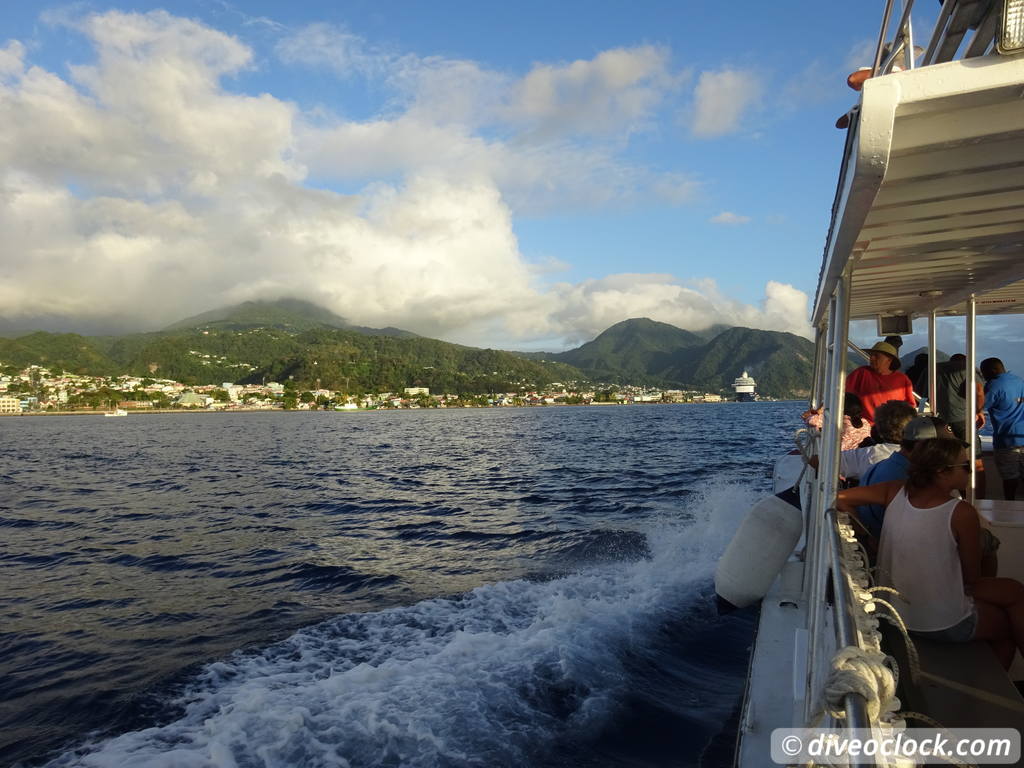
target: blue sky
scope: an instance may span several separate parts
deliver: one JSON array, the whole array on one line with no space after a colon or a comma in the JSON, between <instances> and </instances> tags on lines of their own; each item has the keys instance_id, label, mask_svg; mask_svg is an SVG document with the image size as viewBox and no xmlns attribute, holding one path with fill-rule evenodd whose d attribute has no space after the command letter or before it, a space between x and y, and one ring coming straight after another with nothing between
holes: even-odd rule
<instances>
[{"instance_id":1,"label":"blue sky","mask_svg":"<svg viewBox=\"0 0 1024 768\"><path fill-rule=\"evenodd\" d=\"M844 77L870 56L883 3L816 3L697 3L241 2L187 1L11 6L0 23L0 226L8 235L0 253L0 314L13 323L63 319L156 328L193 313L244 300L296 296L313 300L362 325L394 325L452 341L507 348L556 349L576 345L623 318L645 316L693 329L721 322L807 334L808 301L815 287L844 135L832 125L856 99ZM933 21L914 18L922 33Z\"/></svg>"}]
</instances>

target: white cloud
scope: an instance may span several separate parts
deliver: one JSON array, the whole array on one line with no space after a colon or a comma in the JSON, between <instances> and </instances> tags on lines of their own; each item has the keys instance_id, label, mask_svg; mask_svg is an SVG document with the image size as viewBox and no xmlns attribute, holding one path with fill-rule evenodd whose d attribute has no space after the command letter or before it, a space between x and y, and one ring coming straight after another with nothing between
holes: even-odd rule
<instances>
[{"instance_id":1,"label":"white cloud","mask_svg":"<svg viewBox=\"0 0 1024 768\"><path fill-rule=\"evenodd\" d=\"M807 295L791 286L774 282L767 283L764 299L759 306L744 304L722 294L714 280L710 279L683 281L667 274L618 274L573 285L563 284L555 288L557 310L552 312L552 331L562 334L572 342L581 342L591 339L614 323L630 318L646 317L690 330L700 330L719 323L810 335Z\"/></svg>"},{"instance_id":2,"label":"white cloud","mask_svg":"<svg viewBox=\"0 0 1024 768\"><path fill-rule=\"evenodd\" d=\"M99 52L96 65L73 67L71 83L36 66L0 88L0 164L56 182L72 182L86 190L149 196L168 194L203 195L229 188L245 179L279 174L296 180L305 173L290 160L293 107L270 96L250 97L227 93L219 85L220 78L248 66L252 53L235 39L189 20L179 19L159 11L144 15L114 12L85 19L79 25Z\"/></svg>"},{"instance_id":3,"label":"white cloud","mask_svg":"<svg viewBox=\"0 0 1024 768\"><path fill-rule=\"evenodd\" d=\"M726 225L739 225L747 223L752 219L748 216L738 214L728 211L724 211L708 219L712 223Z\"/></svg>"},{"instance_id":4,"label":"white cloud","mask_svg":"<svg viewBox=\"0 0 1024 768\"><path fill-rule=\"evenodd\" d=\"M758 79L754 72L726 69L719 71L704 71L699 77L694 96L694 111L691 124L691 131L696 137L711 138L734 132L738 129L745 112L757 102L759 90Z\"/></svg>"},{"instance_id":5,"label":"white cloud","mask_svg":"<svg viewBox=\"0 0 1024 768\"><path fill-rule=\"evenodd\" d=\"M314 23L281 38L275 47L275 51L280 59L287 63L328 70L342 77L375 77L383 75L391 68L395 56L369 47L363 39L340 26L324 23Z\"/></svg>"},{"instance_id":6,"label":"white cloud","mask_svg":"<svg viewBox=\"0 0 1024 768\"><path fill-rule=\"evenodd\" d=\"M25 52L25 46L16 40L12 40L7 43L5 47L0 48L0 79L7 77L21 75L23 71L23 60Z\"/></svg>"},{"instance_id":7,"label":"white cloud","mask_svg":"<svg viewBox=\"0 0 1024 768\"><path fill-rule=\"evenodd\" d=\"M293 296L318 302L360 325L395 325L429 335L487 344L560 336L580 341L627 317L648 316L691 328L721 322L796 331L806 323L806 296L790 287L770 283L762 306L748 306L723 297L713 283L683 282L666 275L625 275L550 287L521 254L512 227L513 211L549 205L597 206L655 195L678 201L694 196L696 183L682 175L659 174L622 162L609 144L573 141L569 135L525 142L483 135L468 120L440 120L430 88L410 87L406 111L368 121L315 124L295 106L270 95L246 96L225 90L222 80L251 66L252 52L239 40L199 24L158 11L146 14L109 13L70 20L97 50L94 65L73 67L70 80L25 62L25 49L15 41L0 51L0 125L0 312L10 318L46 315L132 316L149 329L213 307L251 299ZM656 102L652 84L664 73L663 55L653 48L548 70L541 76L560 94L530 96L532 127L562 125L567 133L586 130L562 119L572 104L588 113L588 125L637 126ZM388 61L388 76L445 90L454 84L502 82L470 62L392 58L353 46L337 66L366 70L378 65L364 58ZM358 193L345 195L306 186L306 168L316 166L318 175L358 182ZM498 109L525 109L521 91L507 88ZM458 115L458 97L445 107Z\"/></svg>"},{"instance_id":8,"label":"white cloud","mask_svg":"<svg viewBox=\"0 0 1024 768\"><path fill-rule=\"evenodd\" d=\"M675 81L668 71L668 50L651 46L643 46L632 49L619 48L603 52L591 60L579 60L563 66L537 65L519 82L514 85L507 113L510 119L531 124L539 135L591 134L601 135L634 130L643 125Z\"/></svg>"}]
</instances>

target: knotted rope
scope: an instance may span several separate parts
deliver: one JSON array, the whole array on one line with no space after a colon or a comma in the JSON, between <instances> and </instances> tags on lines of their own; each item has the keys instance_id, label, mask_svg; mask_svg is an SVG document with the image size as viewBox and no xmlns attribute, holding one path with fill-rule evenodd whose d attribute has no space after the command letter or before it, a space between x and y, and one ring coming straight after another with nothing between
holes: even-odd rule
<instances>
[{"instance_id":1,"label":"knotted rope","mask_svg":"<svg viewBox=\"0 0 1024 768\"><path fill-rule=\"evenodd\" d=\"M834 655L831 664L832 669L824 687L824 695L829 713L833 718L846 720L845 697L850 694L858 694L865 700L869 719L874 722L878 720L883 711L890 711L896 693L896 680L891 667L892 658L876 651L868 651L852 645L841 649Z\"/></svg>"}]
</instances>

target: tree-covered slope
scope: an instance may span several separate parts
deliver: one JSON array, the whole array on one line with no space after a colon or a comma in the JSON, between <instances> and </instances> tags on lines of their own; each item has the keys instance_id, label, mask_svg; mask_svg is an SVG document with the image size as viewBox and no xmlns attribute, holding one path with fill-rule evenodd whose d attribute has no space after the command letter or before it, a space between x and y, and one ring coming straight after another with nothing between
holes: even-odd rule
<instances>
[{"instance_id":1,"label":"tree-covered slope","mask_svg":"<svg viewBox=\"0 0 1024 768\"><path fill-rule=\"evenodd\" d=\"M299 332L319 328L336 328L372 335L384 335L410 338L417 337L414 333L391 327L378 329L351 325L342 317L320 306L300 299L286 298L272 301L251 301L214 310L187 318L170 325L164 331L179 331L196 329L217 330L246 330L258 328L265 328Z\"/></svg>"},{"instance_id":2,"label":"tree-covered slope","mask_svg":"<svg viewBox=\"0 0 1024 768\"><path fill-rule=\"evenodd\" d=\"M624 321L610 327L593 340L576 349L550 356L553 359L584 369L597 378L612 376L638 383L649 379L669 364L673 355L681 349L699 346L704 342L698 335L671 325L644 318L637 318Z\"/></svg>"},{"instance_id":3,"label":"tree-covered slope","mask_svg":"<svg viewBox=\"0 0 1024 768\"><path fill-rule=\"evenodd\" d=\"M758 394L776 397L804 397L809 393L813 372L814 345L806 339L793 334L737 327L724 331L705 345L685 351L677 357L672 366L659 374L667 380L687 383L698 388L714 391L730 388L734 380L745 370L756 380Z\"/></svg>"},{"instance_id":4,"label":"tree-covered slope","mask_svg":"<svg viewBox=\"0 0 1024 768\"><path fill-rule=\"evenodd\" d=\"M595 340L576 349L547 357L575 365L593 378L635 383L647 382L687 389L699 389L713 392L730 391L733 380L745 370L757 380L757 391L762 395L776 397L803 397L808 393L813 373L813 343L793 334L744 328L728 328L709 339L698 334L646 319L632 319L612 326Z\"/></svg>"}]
</instances>

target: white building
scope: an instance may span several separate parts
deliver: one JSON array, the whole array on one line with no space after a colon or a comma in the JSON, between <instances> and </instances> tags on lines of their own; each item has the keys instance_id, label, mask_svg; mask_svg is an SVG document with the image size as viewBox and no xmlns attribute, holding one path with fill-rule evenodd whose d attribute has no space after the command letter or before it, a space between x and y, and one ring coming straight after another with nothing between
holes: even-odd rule
<instances>
[{"instance_id":1,"label":"white building","mask_svg":"<svg viewBox=\"0 0 1024 768\"><path fill-rule=\"evenodd\" d=\"M8 396L0 396L0 414L20 414L22 411L21 402L20 398Z\"/></svg>"}]
</instances>

